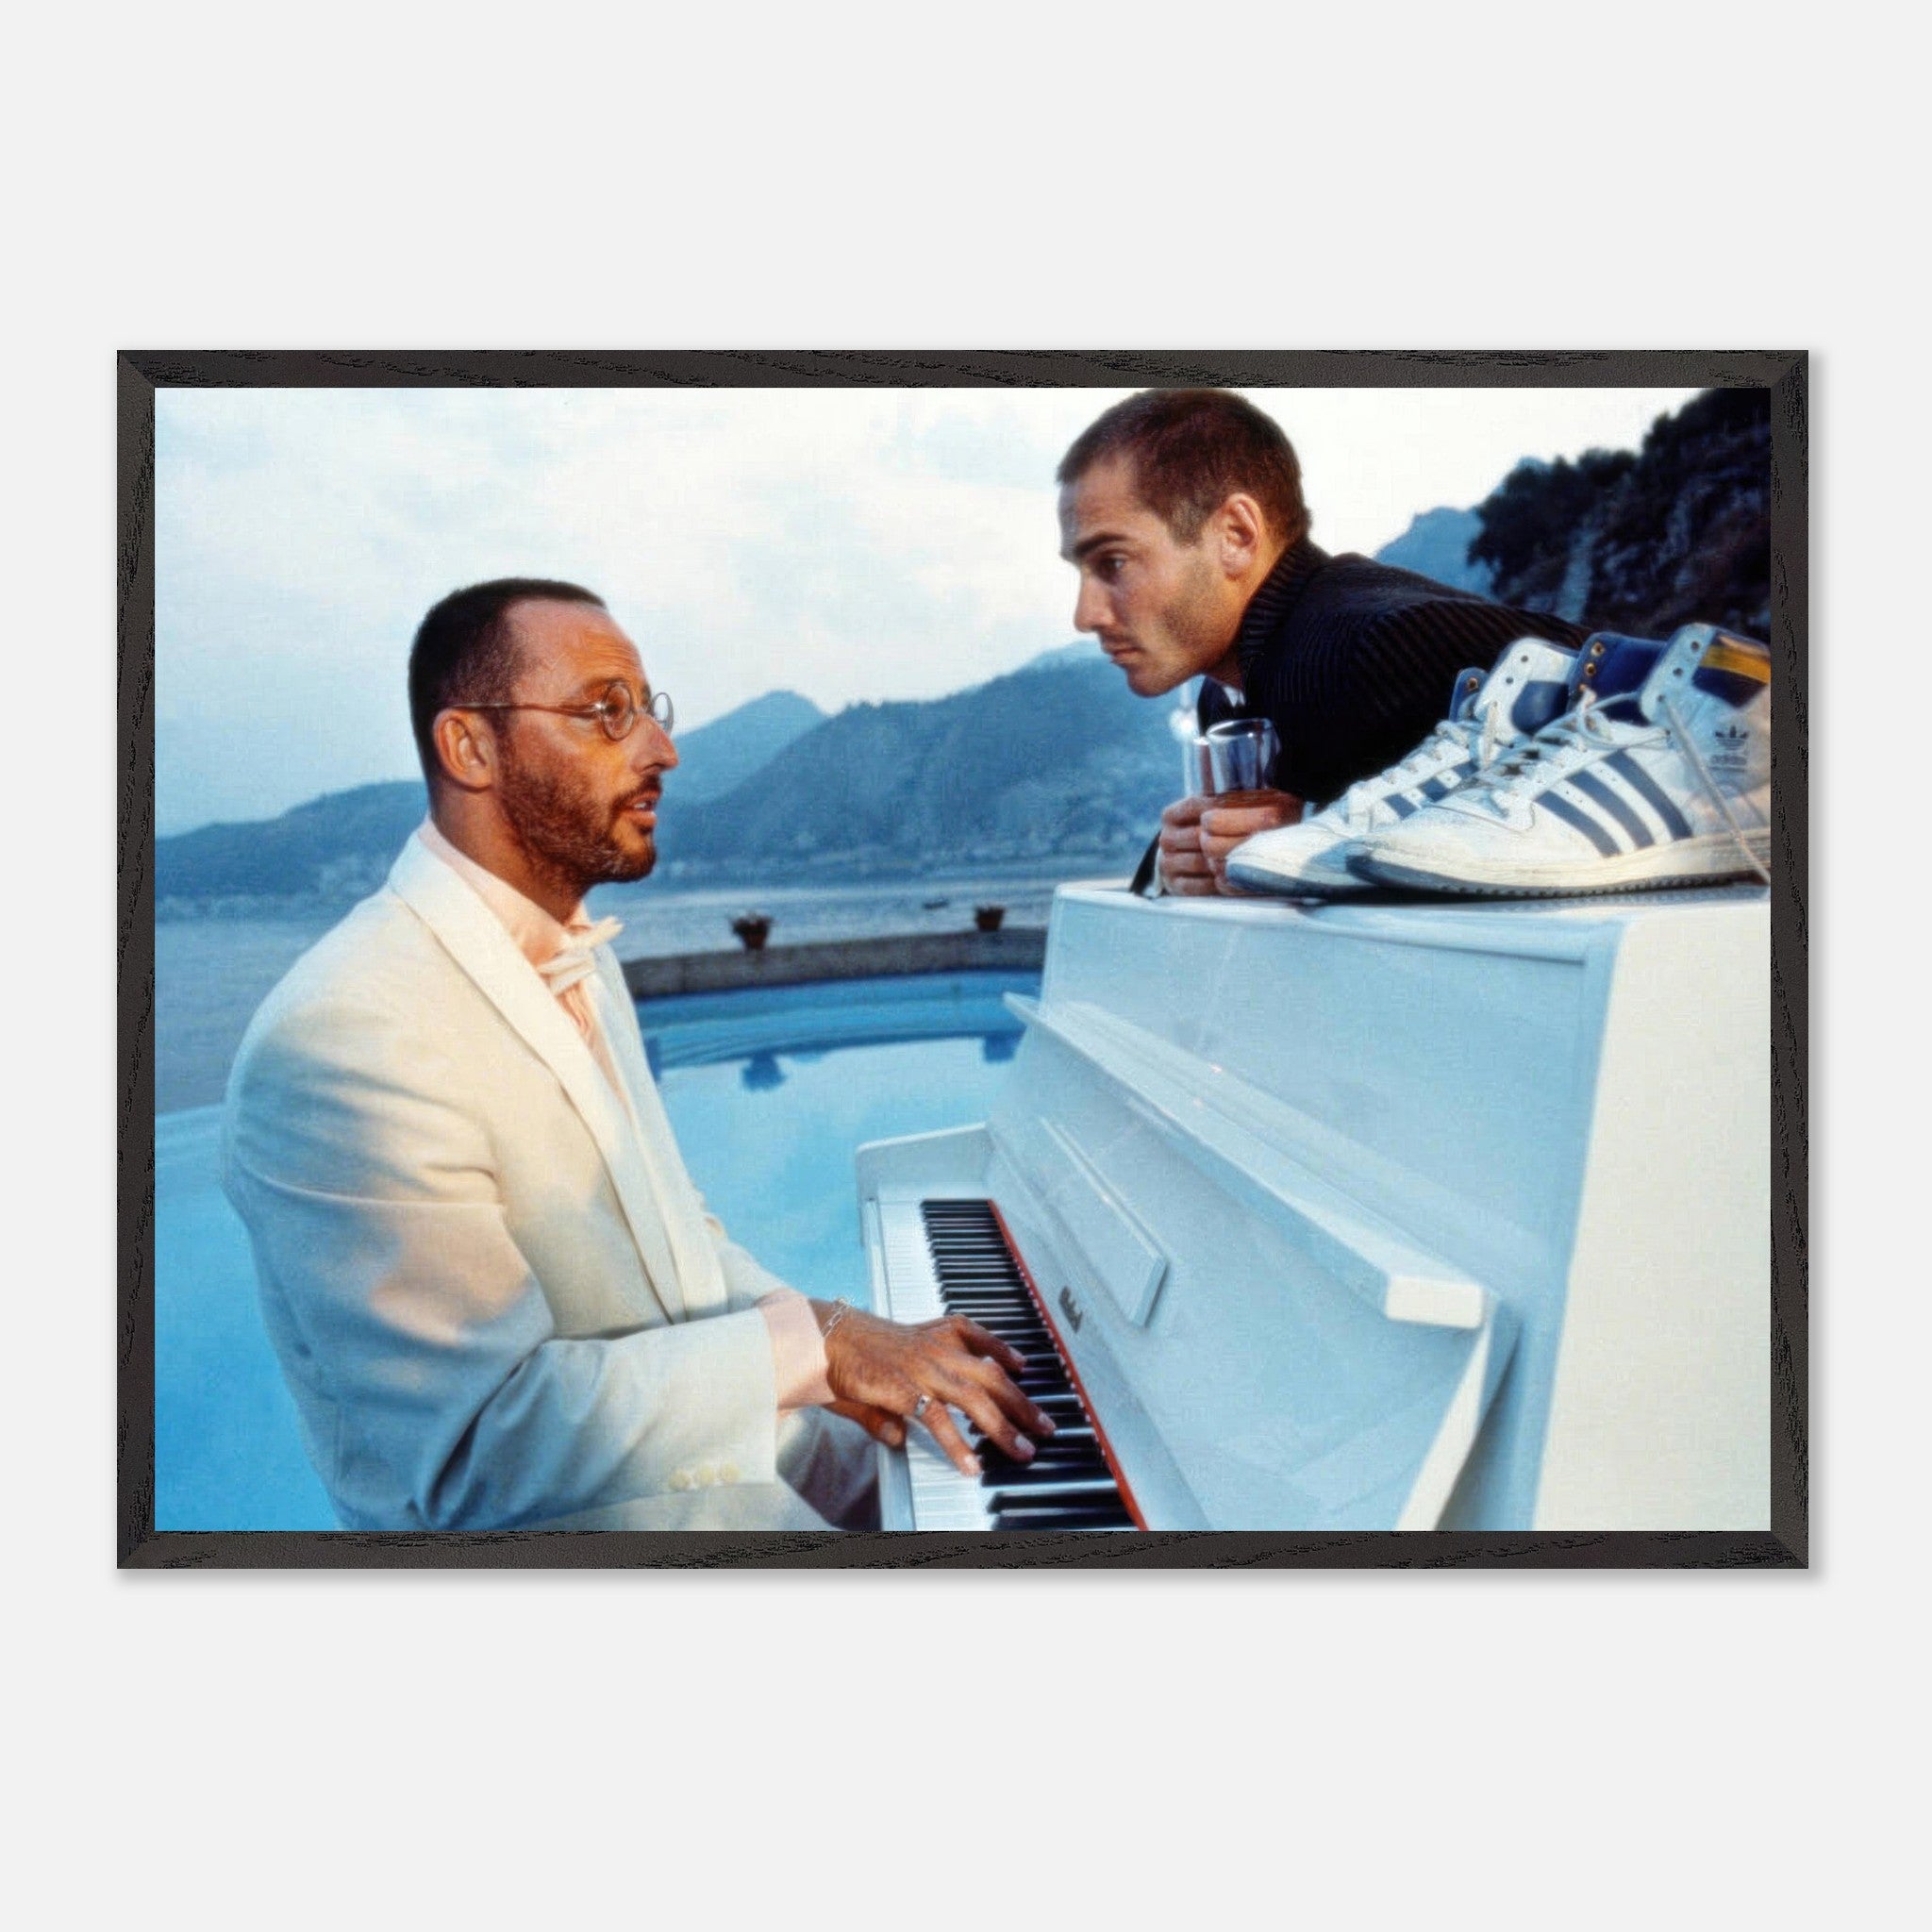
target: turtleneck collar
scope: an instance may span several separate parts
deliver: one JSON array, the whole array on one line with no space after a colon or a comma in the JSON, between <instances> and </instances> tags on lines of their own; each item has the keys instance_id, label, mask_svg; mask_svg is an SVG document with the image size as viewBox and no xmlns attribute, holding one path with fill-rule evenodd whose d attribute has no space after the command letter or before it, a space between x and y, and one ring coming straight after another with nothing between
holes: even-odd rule
<instances>
[{"instance_id":1,"label":"turtleneck collar","mask_svg":"<svg viewBox=\"0 0 1932 1932\"><path fill-rule=\"evenodd\" d=\"M1306 537L1284 552L1249 601L1237 633L1236 650L1245 682L1249 682L1255 658L1302 594L1309 579L1330 560L1328 555Z\"/></svg>"}]
</instances>

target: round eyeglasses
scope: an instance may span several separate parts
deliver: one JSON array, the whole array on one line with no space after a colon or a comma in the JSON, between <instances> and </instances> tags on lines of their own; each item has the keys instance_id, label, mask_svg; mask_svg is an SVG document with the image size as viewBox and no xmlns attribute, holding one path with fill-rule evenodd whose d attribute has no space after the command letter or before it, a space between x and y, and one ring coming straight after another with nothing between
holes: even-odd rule
<instances>
[{"instance_id":1,"label":"round eyeglasses","mask_svg":"<svg viewBox=\"0 0 1932 1932\"><path fill-rule=\"evenodd\" d=\"M493 710L532 710L595 720L611 741L622 741L629 736L641 717L648 715L668 737L674 728L675 708L669 692L659 689L640 707L629 686L622 681L612 681L591 704L566 705L498 702L455 702L448 708Z\"/></svg>"}]
</instances>

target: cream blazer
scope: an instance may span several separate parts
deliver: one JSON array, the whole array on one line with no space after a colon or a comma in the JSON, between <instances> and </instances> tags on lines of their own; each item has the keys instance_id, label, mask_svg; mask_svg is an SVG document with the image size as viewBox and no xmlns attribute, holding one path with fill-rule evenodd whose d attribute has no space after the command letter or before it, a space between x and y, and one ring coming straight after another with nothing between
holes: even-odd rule
<instances>
[{"instance_id":1,"label":"cream blazer","mask_svg":"<svg viewBox=\"0 0 1932 1932\"><path fill-rule=\"evenodd\" d=\"M769 1331L754 1302L778 1285L709 1218L683 1165L651 1074L621 969L604 948L591 988L636 1120L567 1016L487 905L414 837L380 890L298 961L251 1022L229 1079L224 1139L224 1186L251 1235L267 1326L298 1407L308 1452L345 1527L398 1531L524 1528L808 1528L861 1518L874 1457L863 1432L821 1411L777 1417Z\"/></svg>"}]
</instances>

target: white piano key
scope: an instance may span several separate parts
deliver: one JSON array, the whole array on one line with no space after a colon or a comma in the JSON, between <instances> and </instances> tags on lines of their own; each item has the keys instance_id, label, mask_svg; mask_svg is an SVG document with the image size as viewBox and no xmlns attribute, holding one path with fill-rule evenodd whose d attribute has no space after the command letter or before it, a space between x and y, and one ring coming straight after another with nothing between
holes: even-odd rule
<instances>
[{"instance_id":1,"label":"white piano key","mask_svg":"<svg viewBox=\"0 0 1932 1932\"><path fill-rule=\"evenodd\" d=\"M880 1252L884 1262L884 1292L880 1312L895 1322L917 1323L939 1319L944 1312L939 1283L918 1202L888 1201L878 1206ZM922 1531L985 1532L991 1517L977 1480L960 1474L920 1425L912 1425L903 1456L910 1492L911 1522L887 1522L886 1528L916 1528Z\"/></svg>"}]
</instances>

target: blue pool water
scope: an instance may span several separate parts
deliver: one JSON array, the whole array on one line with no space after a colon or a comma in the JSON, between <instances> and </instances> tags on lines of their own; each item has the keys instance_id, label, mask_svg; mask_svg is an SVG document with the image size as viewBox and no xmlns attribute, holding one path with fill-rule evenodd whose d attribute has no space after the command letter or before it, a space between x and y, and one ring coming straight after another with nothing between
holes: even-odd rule
<instances>
[{"instance_id":1,"label":"blue pool water","mask_svg":"<svg viewBox=\"0 0 1932 1932\"><path fill-rule=\"evenodd\" d=\"M983 1120L1020 1033L1003 994L1038 992L1038 975L962 973L650 1001L640 1012L669 1114L694 1180L733 1236L775 1273L810 1292L867 1300L852 1158L861 1142ZM219 1108L165 1113L156 1120L156 1524L160 1530L333 1529L335 1521L300 1446L293 1408L260 1325L246 1237L219 1191Z\"/></svg>"}]
</instances>

